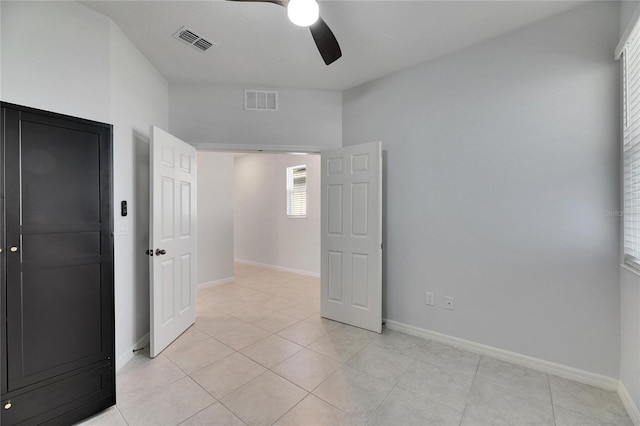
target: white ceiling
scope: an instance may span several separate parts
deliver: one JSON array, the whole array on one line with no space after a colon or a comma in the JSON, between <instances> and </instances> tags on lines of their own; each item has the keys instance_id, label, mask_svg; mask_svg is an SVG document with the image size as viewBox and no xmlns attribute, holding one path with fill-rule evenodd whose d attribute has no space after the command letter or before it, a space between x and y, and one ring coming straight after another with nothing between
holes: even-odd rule
<instances>
[{"instance_id":1,"label":"white ceiling","mask_svg":"<svg viewBox=\"0 0 640 426\"><path fill-rule=\"evenodd\" d=\"M319 2L321 15L335 33L344 56L330 66L324 65L307 28L297 27L289 22L285 9L275 4L223 1L184 1L87 1L82 4L110 17L171 83L203 83L260 87L283 87L317 89L347 89L390 73L453 52L575 7L585 2L563 1L381 1L360 0ZM217 45L203 53L175 39L173 35L185 24Z\"/></svg>"}]
</instances>

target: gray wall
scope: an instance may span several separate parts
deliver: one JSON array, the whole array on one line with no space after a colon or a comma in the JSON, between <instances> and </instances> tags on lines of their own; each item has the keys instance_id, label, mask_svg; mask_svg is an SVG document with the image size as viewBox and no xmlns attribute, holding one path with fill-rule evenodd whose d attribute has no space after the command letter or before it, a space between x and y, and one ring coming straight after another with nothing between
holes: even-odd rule
<instances>
[{"instance_id":1,"label":"gray wall","mask_svg":"<svg viewBox=\"0 0 640 426\"><path fill-rule=\"evenodd\" d=\"M618 40L619 4L606 2L589 4L454 54L343 92L343 142L348 145L382 139L385 156L385 204L384 315L389 319L612 377L618 377L620 299L618 269L619 221L604 214L618 208L619 144L619 68L612 55ZM437 307L424 306L425 289L436 293ZM455 311L443 309L444 296L455 296Z\"/></svg>"},{"instance_id":2,"label":"gray wall","mask_svg":"<svg viewBox=\"0 0 640 426\"><path fill-rule=\"evenodd\" d=\"M318 275L320 271L320 157L316 155L251 154L238 157L235 163L235 259L260 263L314 275ZM303 218L288 218L286 214L286 167L307 164L307 216Z\"/></svg>"},{"instance_id":3,"label":"gray wall","mask_svg":"<svg viewBox=\"0 0 640 426\"><path fill-rule=\"evenodd\" d=\"M630 23L638 6L640 2L637 0L625 0L620 2L620 29L619 33L622 34Z\"/></svg>"},{"instance_id":4,"label":"gray wall","mask_svg":"<svg viewBox=\"0 0 640 426\"><path fill-rule=\"evenodd\" d=\"M188 142L203 147L210 144L223 145L239 145L238 149L257 146L292 147L310 146L315 147L341 147L342 117L341 112L342 104L341 91L283 89L276 89L279 93L279 109L275 111L244 111L244 88L209 85L196 85L172 84L169 93L170 132ZM250 86L249 89L263 89Z\"/></svg>"},{"instance_id":5,"label":"gray wall","mask_svg":"<svg viewBox=\"0 0 640 426\"><path fill-rule=\"evenodd\" d=\"M198 257L197 262L197 281L199 285L215 284L217 282L234 277L234 154L228 153L219 153L198 151L197 156L198 201L197 212L198 221L197 240Z\"/></svg>"}]
</instances>

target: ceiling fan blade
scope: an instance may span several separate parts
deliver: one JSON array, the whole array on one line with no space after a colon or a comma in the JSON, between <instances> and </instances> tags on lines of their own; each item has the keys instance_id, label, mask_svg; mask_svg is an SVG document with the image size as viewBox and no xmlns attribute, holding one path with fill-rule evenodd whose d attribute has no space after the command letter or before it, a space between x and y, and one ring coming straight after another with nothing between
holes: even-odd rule
<instances>
[{"instance_id":1,"label":"ceiling fan blade","mask_svg":"<svg viewBox=\"0 0 640 426\"><path fill-rule=\"evenodd\" d=\"M285 7L287 6L288 0L231 0L229 1L246 2L263 2L276 4Z\"/></svg>"},{"instance_id":2,"label":"ceiling fan blade","mask_svg":"<svg viewBox=\"0 0 640 426\"><path fill-rule=\"evenodd\" d=\"M320 16L315 23L309 27L317 47L326 65L329 65L341 57L342 53L339 45L333 33L324 20Z\"/></svg>"}]
</instances>

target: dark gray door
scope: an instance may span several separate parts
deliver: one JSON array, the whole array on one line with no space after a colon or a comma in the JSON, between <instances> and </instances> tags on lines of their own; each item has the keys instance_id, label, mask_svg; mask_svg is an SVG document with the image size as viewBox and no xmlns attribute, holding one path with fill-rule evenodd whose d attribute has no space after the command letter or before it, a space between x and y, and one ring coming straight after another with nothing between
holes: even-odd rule
<instances>
[{"instance_id":1,"label":"dark gray door","mask_svg":"<svg viewBox=\"0 0 640 426\"><path fill-rule=\"evenodd\" d=\"M3 290L6 303L3 307L6 320L3 341L6 345L6 357L3 361L2 401L12 399L10 409L3 410L2 422L14 423L30 418L46 420L49 412L56 415L103 400L116 398L113 384L114 328L111 204L111 127L103 124L5 105L3 116L5 236L2 246L6 269L6 284ZM59 397L51 402L53 389Z\"/></svg>"}]
</instances>

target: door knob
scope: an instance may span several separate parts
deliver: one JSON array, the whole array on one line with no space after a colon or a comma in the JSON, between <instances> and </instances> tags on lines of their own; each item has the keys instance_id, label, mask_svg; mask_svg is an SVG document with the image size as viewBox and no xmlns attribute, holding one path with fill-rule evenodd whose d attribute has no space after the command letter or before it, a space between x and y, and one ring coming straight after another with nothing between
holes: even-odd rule
<instances>
[{"instance_id":1,"label":"door knob","mask_svg":"<svg viewBox=\"0 0 640 426\"><path fill-rule=\"evenodd\" d=\"M166 250L162 249L156 249L155 253L157 257L158 256L160 255L164 255L166 254Z\"/></svg>"},{"instance_id":2,"label":"door knob","mask_svg":"<svg viewBox=\"0 0 640 426\"><path fill-rule=\"evenodd\" d=\"M11 252L16 252L18 251L18 247L16 246L12 246L10 249Z\"/></svg>"},{"instance_id":3,"label":"door knob","mask_svg":"<svg viewBox=\"0 0 640 426\"><path fill-rule=\"evenodd\" d=\"M4 405L4 409L7 410L8 410L12 407L12 403L10 401L8 402Z\"/></svg>"}]
</instances>

